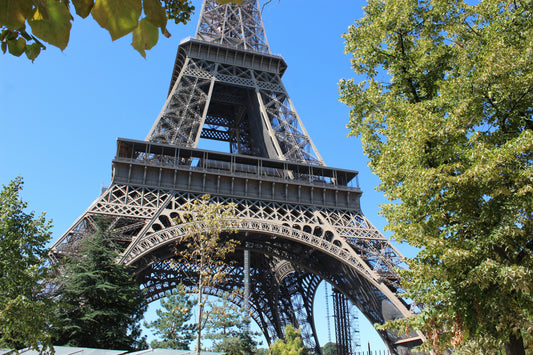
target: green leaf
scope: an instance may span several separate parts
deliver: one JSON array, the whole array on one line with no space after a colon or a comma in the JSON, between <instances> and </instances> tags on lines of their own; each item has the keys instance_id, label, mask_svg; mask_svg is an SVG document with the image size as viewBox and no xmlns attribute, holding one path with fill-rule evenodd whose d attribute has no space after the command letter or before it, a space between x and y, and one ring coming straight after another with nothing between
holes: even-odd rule
<instances>
[{"instance_id":1,"label":"green leaf","mask_svg":"<svg viewBox=\"0 0 533 355\"><path fill-rule=\"evenodd\" d=\"M42 17L47 20L49 19L49 16L46 4L48 0L32 0L33 3L38 10L41 14Z\"/></svg>"},{"instance_id":2,"label":"green leaf","mask_svg":"<svg viewBox=\"0 0 533 355\"><path fill-rule=\"evenodd\" d=\"M74 5L76 12L80 17L85 18L89 15L94 6L94 0L71 0Z\"/></svg>"},{"instance_id":3,"label":"green leaf","mask_svg":"<svg viewBox=\"0 0 533 355\"><path fill-rule=\"evenodd\" d=\"M0 0L0 26L5 26L11 29L18 29L24 26L24 24L32 9L32 4L31 0Z\"/></svg>"},{"instance_id":4,"label":"green leaf","mask_svg":"<svg viewBox=\"0 0 533 355\"><path fill-rule=\"evenodd\" d=\"M24 53L26 45L26 40L22 38L18 38L17 40L9 40L7 41L8 49L9 53L13 55L18 57L23 53Z\"/></svg>"},{"instance_id":5,"label":"green leaf","mask_svg":"<svg viewBox=\"0 0 533 355\"><path fill-rule=\"evenodd\" d=\"M132 45L142 56L146 58L145 50L149 50L157 43L158 39L158 30L155 26L150 23L147 18L143 18L139 23L138 27L133 31L133 36Z\"/></svg>"},{"instance_id":6,"label":"green leaf","mask_svg":"<svg viewBox=\"0 0 533 355\"><path fill-rule=\"evenodd\" d=\"M160 2L160 0L144 0L143 3L144 10L146 17L154 26L162 28L162 30L165 29L167 22L167 17L165 11Z\"/></svg>"},{"instance_id":7,"label":"green leaf","mask_svg":"<svg viewBox=\"0 0 533 355\"><path fill-rule=\"evenodd\" d=\"M91 12L94 19L104 28L108 30L113 40L115 40L129 33L137 27L142 10L141 0L96 0L94 7Z\"/></svg>"},{"instance_id":8,"label":"green leaf","mask_svg":"<svg viewBox=\"0 0 533 355\"><path fill-rule=\"evenodd\" d=\"M31 45L27 45L25 48L25 53L28 59L29 59L32 61L34 61L36 57L40 54L41 49L41 45L37 43L32 43Z\"/></svg>"},{"instance_id":9,"label":"green leaf","mask_svg":"<svg viewBox=\"0 0 533 355\"><path fill-rule=\"evenodd\" d=\"M65 49L69 41L70 31L72 26L70 22L72 18L70 14L69 10L65 4L52 0L48 0L46 3L46 10L48 14L48 20L40 10L36 10L32 18L28 22L32 29L33 35L63 50Z\"/></svg>"}]
</instances>

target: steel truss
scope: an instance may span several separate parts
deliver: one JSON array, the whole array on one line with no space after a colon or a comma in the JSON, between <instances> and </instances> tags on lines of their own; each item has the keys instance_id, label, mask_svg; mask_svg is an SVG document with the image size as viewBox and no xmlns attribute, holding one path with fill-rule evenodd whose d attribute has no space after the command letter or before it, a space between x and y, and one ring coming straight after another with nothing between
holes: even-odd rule
<instances>
[{"instance_id":1,"label":"steel truss","mask_svg":"<svg viewBox=\"0 0 533 355\"><path fill-rule=\"evenodd\" d=\"M269 47L266 37L260 11L256 0L244 0L241 6L220 6L215 0L204 1L197 30L196 38L207 42L211 42L232 47L250 51L256 51L266 53L270 53Z\"/></svg>"},{"instance_id":2,"label":"steel truss","mask_svg":"<svg viewBox=\"0 0 533 355\"><path fill-rule=\"evenodd\" d=\"M408 308L395 292L400 291L399 277L394 268L403 266L401 256L390 243L358 210L348 210L221 196L212 196L215 202L221 204L236 203L238 220L231 226L239 231L238 237L252 251L251 300L254 318L270 341L282 336L283 327L290 322L303 328L306 342L309 346L318 348L312 310L313 299L320 280L325 279L349 298L372 323L385 322L384 303L404 316L410 315ZM125 185L112 185L93 204L88 210L54 246L55 255L70 254L77 249L78 242L94 231L93 216L104 215L113 219L110 227L118 244L123 246L121 262L137 266L137 278L146 290L150 301L160 298L180 281L186 280L183 270L178 271L170 267L176 245L188 229L184 224L175 224L185 212L182 206L200 197L199 194ZM243 263L240 256L232 256L237 263L230 272L234 276L218 287L225 292L240 293L243 288ZM382 336L392 345L399 339L393 334L382 332ZM237 303L242 306L242 296Z\"/></svg>"},{"instance_id":3,"label":"steel truss","mask_svg":"<svg viewBox=\"0 0 533 355\"><path fill-rule=\"evenodd\" d=\"M393 313L401 318L411 316L409 306L401 297L400 277L395 269L405 267L401 254L363 215L359 205L360 189L349 185L358 172L327 167L307 133L281 81L286 65L282 57L271 55L256 0L244 0L242 6L231 4L221 5L212 0L204 0L196 38L185 40L179 45L166 103L144 141L118 140L117 153L113 163L113 182L52 246L53 258L76 253L81 240L95 232L95 216L105 216L110 220L109 229L121 253L119 262L135 266L135 276L147 293L149 302L159 299L181 281L193 292L198 271L173 259L188 228L183 222L184 206L206 193L211 194L214 204L236 204L236 217L231 226L241 244L236 253L228 255L227 280L205 292L216 296L227 295L232 303L244 306L244 248L250 252L250 314L262 330L269 343L283 336L284 325L292 324L302 329L305 343L317 353L321 352L314 321L313 302L319 283L324 280L353 304L373 323L384 323ZM421 339L421 335L407 341L393 332L380 331L381 336L393 353L399 353ZM229 142L231 154L197 150L200 138Z\"/></svg>"},{"instance_id":4,"label":"steel truss","mask_svg":"<svg viewBox=\"0 0 533 355\"><path fill-rule=\"evenodd\" d=\"M193 40L181 44L177 55L175 71L175 79L164 107L145 140L154 142L192 147L197 147L200 138L204 138L230 142L233 153L256 155L285 160L323 165L323 161L305 129L281 81L281 77L286 67L283 58L256 53L247 59L248 53Z\"/></svg>"}]
</instances>

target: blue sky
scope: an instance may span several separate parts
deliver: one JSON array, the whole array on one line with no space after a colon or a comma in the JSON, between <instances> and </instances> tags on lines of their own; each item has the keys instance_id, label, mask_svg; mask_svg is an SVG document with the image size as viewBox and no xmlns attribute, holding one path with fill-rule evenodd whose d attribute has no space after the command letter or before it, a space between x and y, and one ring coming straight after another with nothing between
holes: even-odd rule
<instances>
[{"instance_id":1,"label":"blue sky","mask_svg":"<svg viewBox=\"0 0 533 355\"><path fill-rule=\"evenodd\" d=\"M53 239L57 239L89 206L98 196L103 186L111 182L111 161L115 154L117 137L144 140L165 101L177 46L182 38L194 36L201 2L193 0L197 10L188 26L169 24L168 28L172 35L169 39L162 37L155 48L147 52L147 59L142 58L130 45L130 35L113 42L108 34L92 19L75 18L68 47L62 52L51 45L32 63L24 57L16 58L9 55L0 55L0 184L6 184L18 175L22 175L25 182L23 197L37 213L46 211L48 218L54 219ZM347 136L348 108L339 102L337 84L340 79L353 77L348 56L344 54L342 35L353 21L363 15L363 0L275 0L264 10L263 19L272 54L283 55L288 65L283 82L307 130L327 165L360 171L359 180L364 193L362 199L363 212L382 232L386 221L378 215L379 205L388 201L374 189L380 181L368 170L359 139ZM361 339L365 347L369 340L375 349L384 347L362 330ZM401 245L400 250L408 256L413 256L413 250Z\"/></svg>"}]
</instances>

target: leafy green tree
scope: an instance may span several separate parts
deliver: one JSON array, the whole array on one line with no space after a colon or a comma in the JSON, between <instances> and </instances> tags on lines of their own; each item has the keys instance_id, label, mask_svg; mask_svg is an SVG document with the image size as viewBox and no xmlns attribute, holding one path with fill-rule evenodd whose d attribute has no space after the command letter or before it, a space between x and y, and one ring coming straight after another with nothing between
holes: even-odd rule
<instances>
[{"instance_id":1,"label":"leafy green tree","mask_svg":"<svg viewBox=\"0 0 533 355\"><path fill-rule=\"evenodd\" d=\"M3 185L0 195L0 342L0 348L22 348L27 347L44 352L51 350L51 338L49 333L54 305L51 299L44 293L45 285L44 281L51 278L50 269L45 264L47 253L46 245L50 238L51 223L46 220L44 214L36 217L33 212L26 213L27 204L19 197L24 183L22 177L18 177L7 185Z\"/></svg>"},{"instance_id":2,"label":"leafy green tree","mask_svg":"<svg viewBox=\"0 0 533 355\"><path fill-rule=\"evenodd\" d=\"M459 350L477 349L481 353L490 353L505 347L507 354L525 354L523 336L531 332L533 324L533 167L533 59L533 2L526 0L485 0L472 5L461 0L370 0L365 8L365 16L354 24L345 35L347 53L353 54L352 67L364 80L357 84L352 80L341 80L341 100L351 107L349 127L352 135L360 135L370 166L383 182L378 188L392 201L381 210L395 239L420 248L417 257L408 261L410 269L403 274L406 297L424 305L420 313L409 319L393 321L389 326L407 332L414 329L425 331L429 340L424 346L438 352L450 347Z\"/></svg>"},{"instance_id":3,"label":"leafy green tree","mask_svg":"<svg viewBox=\"0 0 533 355\"><path fill-rule=\"evenodd\" d=\"M194 339L193 333L195 329L194 325L188 323L192 316L192 308L195 302L188 297L181 283L177 288L166 293L166 299L161 299L161 305L162 309L157 309L156 312L158 319L149 323L145 322L145 327L154 329L154 334L160 337L162 340L153 340L150 344L151 348L180 349L188 350L190 342Z\"/></svg>"},{"instance_id":4,"label":"leafy green tree","mask_svg":"<svg viewBox=\"0 0 533 355\"><path fill-rule=\"evenodd\" d=\"M226 299L222 299L220 303L211 303L209 308L206 312L205 338L213 340L213 351L218 352L223 352L228 355L237 354L250 354L256 352L257 343L253 338L259 334L250 331L250 319L244 314L242 309L231 303Z\"/></svg>"},{"instance_id":5,"label":"leafy green tree","mask_svg":"<svg viewBox=\"0 0 533 355\"><path fill-rule=\"evenodd\" d=\"M272 355L304 355L308 354L308 350L304 345L303 340L301 336L301 330L295 328L289 324L284 328L285 335L285 339L277 339L275 343L271 345L270 349Z\"/></svg>"},{"instance_id":6,"label":"leafy green tree","mask_svg":"<svg viewBox=\"0 0 533 355\"><path fill-rule=\"evenodd\" d=\"M187 229L187 233L180 242L182 248L177 250L177 258L179 262L188 265L193 269L197 270L198 276L196 287L198 294L198 315L196 352L200 355L201 347L201 335L207 319L204 315L204 307L208 299L204 292L205 287L212 287L223 281L227 275L228 262L224 258L235 251L237 241L227 237L228 234L235 232L233 228L235 221L234 205L224 205L210 202L210 195L203 195L202 197L184 207L187 211L182 220L178 220L174 222L184 222ZM224 231L226 236L221 236Z\"/></svg>"},{"instance_id":7,"label":"leafy green tree","mask_svg":"<svg viewBox=\"0 0 533 355\"><path fill-rule=\"evenodd\" d=\"M132 33L132 46L145 58L145 51L150 49L157 44L159 30L166 38L171 36L166 28L168 19L173 20L176 24L188 22L194 9L190 0L0 0L0 41L3 54L7 51L12 55L19 56L25 53L28 58L33 61L45 47L43 41L64 50L67 46L74 17L74 13L85 20L89 15L111 34L112 41ZM242 0L220 0L220 3L242 3Z\"/></svg>"},{"instance_id":8,"label":"leafy green tree","mask_svg":"<svg viewBox=\"0 0 533 355\"><path fill-rule=\"evenodd\" d=\"M98 226L97 231L90 237L83 240L78 255L70 256L65 264L57 291L58 301L61 306L59 313L59 317L61 321L57 334L56 345L61 345L122 350L135 350L147 347L144 338L140 337L140 322L146 309L144 297L142 292L132 276L132 271L130 267L115 263L116 253L113 243L106 228L108 223L104 218L94 220Z\"/></svg>"}]
</instances>

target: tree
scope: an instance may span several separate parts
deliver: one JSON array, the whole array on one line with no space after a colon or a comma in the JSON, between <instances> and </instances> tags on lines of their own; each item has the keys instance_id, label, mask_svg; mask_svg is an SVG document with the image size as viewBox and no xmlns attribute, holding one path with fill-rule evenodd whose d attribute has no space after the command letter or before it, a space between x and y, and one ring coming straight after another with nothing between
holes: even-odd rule
<instances>
[{"instance_id":1,"label":"tree","mask_svg":"<svg viewBox=\"0 0 533 355\"><path fill-rule=\"evenodd\" d=\"M205 338L213 340L213 351L220 352L230 355L250 354L256 352L257 343L253 338L259 334L249 331L250 319L239 307L229 302L228 298L223 298L220 303L211 303L210 308L206 313L206 324L205 326L206 334Z\"/></svg>"},{"instance_id":2,"label":"tree","mask_svg":"<svg viewBox=\"0 0 533 355\"><path fill-rule=\"evenodd\" d=\"M227 275L228 262L225 257L236 250L237 241L229 238L228 234L236 232L233 227L236 221L234 211L235 207L233 204L227 205L210 203L211 195L204 195L200 198L184 206L187 213L182 216L183 221L178 220L174 222L185 222L187 232L179 243L183 248L177 250L177 258L179 262L187 265L191 268L197 270L198 276L196 287L198 294L198 308L197 341L196 352L200 355L201 347L201 334L206 322L203 312L207 297L204 293L205 287L212 287L223 281ZM226 233L223 238L222 232Z\"/></svg>"},{"instance_id":3,"label":"tree","mask_svg":"<svg viewBox=\"0 0 533 355\"><path fill-rule=\"evenodd\" d=\"M193 339L193 333L195 326L187 323L192 317L192 308L195 302L189 298L184 289L183 285L179 284L177 288L166 293L166 299L161 299L161 305L162 309L157 309L156 312L158 319L149 323L145 323L146 328L154 328L154 334L160 336L162 340L153 340L150 344L152 348L179 349L189 350L189 344Z\"/></svg>"},{"instance_id":4,"label":"tree","mask_svg":"<svg viewBox=\"0 0 533 355\"><path fill-rule=\"evenodd\" d=\"M139 323L143 316L146 306L143 294L133 277L131 267L115 263L116 252L112 241L106 228L109 222L102 218L97 218L95 222L98 230L90 237L83 240L78 255L74 255L68 258L64 267L57 292L58 301L61 305L59 316L61 322L57 332L57 338L56 345L60 345L123 350L137 350L148 346L144 338L140 338L140 328Z\"/></svg>"},{"instance_id":5,"label":"tree","mask_svg":"<svg viewBox=\"0 0 533 355\"><path fill-rule=\"evenodd\" d=\"M232 355L255 354L256 350L257 343L249 332L244 332L244 333L233 335L226 337L216 344L213 348L213 352L220 352L226 355Z\"/></svg>"},{"instance_id":6,"label":"tree","mask_svg":"<svg viewBox=\"0 0 533 355\"><path fill-rule=\"evenodd\" d=\"M21 200L20 195L23 185L23 180L20 176L7 185L3 185L0 195L0 341L0 348L21 348L28 347L43 352L50 351L52 343L48 328L52 325L54 304L44 291L46 285L44 281L51 278L50 269L45 263L47 256L46 245L50 239L50 233L51 223L45 219L44 213L36 218L34 212L26 213L27 203Z\"/></svg>"},{"instance_id":7,"label":"tree","mask_svg":"<svg viewBox=\"0 0 533 355\"><path fill-rule=\"evenodd\" d=\"M308 353L308 352L303 343L303 340L301 336L301 330L295 328L289 324L284 329L285 335L285 339L277 339L275 343L271 345L270 349L272 355L304 355Z\"/></svg>"},{"instance_id":8,"label":"tree","mask_svg":"<svg viewBox=\"0 0 533 355\"><path fill-rule=\"evenodd\" d=\"M334 355L338 353L338 349L337 344L332 342L328 342L322 347L322 351L323 355Z\"/></svg>"},{"instance_id":9,"label":"tree","mask_svg":"<svg viewBox=\"0 0 533 355\"><path fill-rule=\"evenodd\" d=\"M145 50L151 49L158 41L158 30L166 37L171 37L166 27L168 19L173 20L176 24L188 22L194 9L189 0L35 0L0 0L0 42L3 53L7 52L18 57L24 53L32 61L39 55L41 50L46 48L42 42L46 42L63 50L67 47L75 11L79 17L86 19L90 14L97 23L111 34L112 41L132 33L132 46L145 58ZM220 0L220 4L232 2L240 4L243 0Z\"/></svg>"},{"instance_id":10,"label":"tree","mask_svg":"<svg viewBox=\"0 0 533 355\"><path fill-rule=\"evenodd\" d=\"M353 55L352 67L364 80L357 84L352 80L341 80L341 100L351 107L349 127L352 135L360 135L371 168L383 182L378 188L393 202L382 209L394 238L420 248L417 257L408 261L411 270L403 272L406 297L424 306L421 312L411 318L392 322L389 326L407 332L413 329L425 330L429 340L424 346L434 350L475 348L484 354L505 347L507 354L524 354L523 335L531 332L533 324L533 183L533 119L533 60L533 2L517 0L485 0L473 6L461 0L412 0L370 0L365 9L365 16L354 24L345 35L346 51Z\"/></svg>"}]
</instances>

